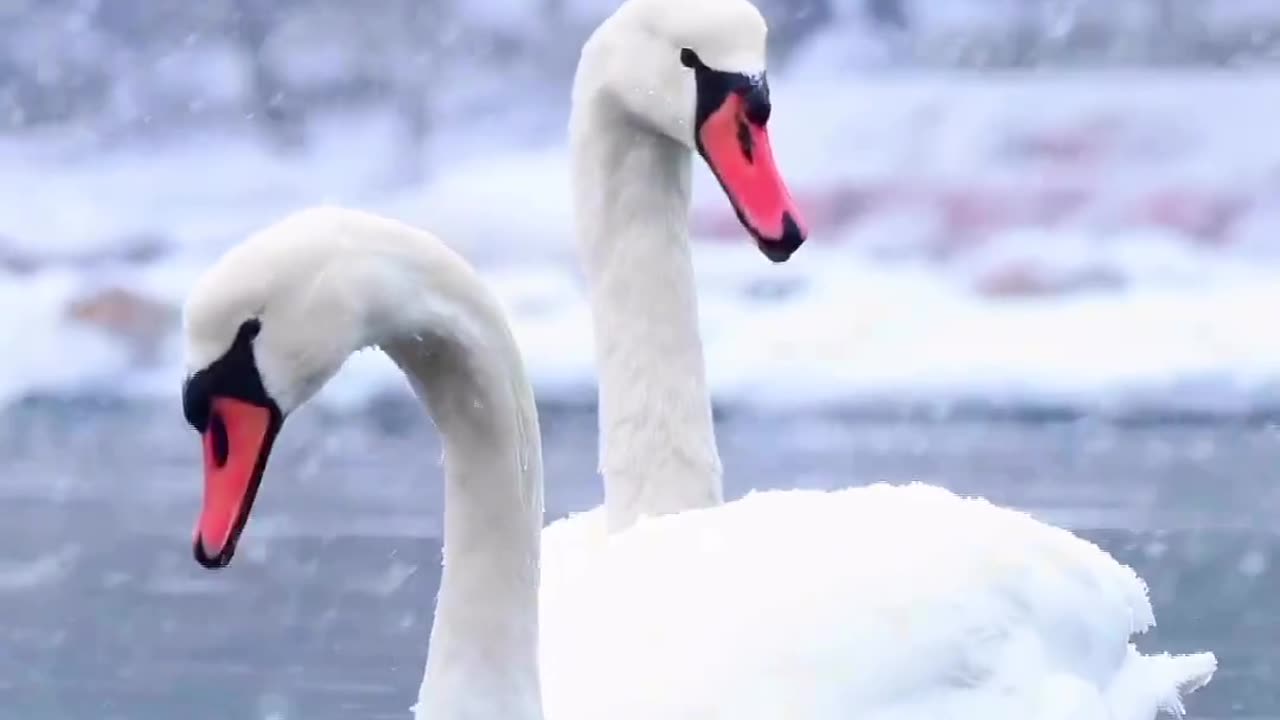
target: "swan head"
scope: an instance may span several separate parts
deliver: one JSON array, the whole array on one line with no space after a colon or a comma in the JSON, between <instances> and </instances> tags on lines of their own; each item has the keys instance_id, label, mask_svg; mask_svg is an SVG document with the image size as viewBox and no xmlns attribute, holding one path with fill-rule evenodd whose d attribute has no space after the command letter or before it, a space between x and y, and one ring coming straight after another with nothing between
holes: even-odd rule
<instances>
[{"instance_id":1,"label":"swan head","mask_svg":"<svg viewBox=\"0 0 1280 720\"><path fill-rule=\"evenodd\" d=\"M194 540L195 560L209 569L229 565L239 537L247 521L275 439L289 413L307 401L338 370L353 349L361 346L357 311L342 285L352 282L351 271L321 242L309 241L306 225L326 222L314 212L264 232L231 249L194 285L183 310L186 373L181 394L185 419L202 437L204 461L204 498Z\"/></svg>"},{"instance_id":2,"label":"swan head","mask_svg":"<svg viewBox=\"0 0 1280 720\"><path fill-rule=\"evenodd\" d=\"M637 126L668 137L699 154L712 170L744 228L753 236L762 252L774 262L784 262L804 243L807 233L798 210L775 163L767 127L772 108L766 71L767 25L756 7L747 0L628 0L600 26L584 46L575 83L575 103L588 101L588 97L615 101Z\"/></svg>"}]
</instances>

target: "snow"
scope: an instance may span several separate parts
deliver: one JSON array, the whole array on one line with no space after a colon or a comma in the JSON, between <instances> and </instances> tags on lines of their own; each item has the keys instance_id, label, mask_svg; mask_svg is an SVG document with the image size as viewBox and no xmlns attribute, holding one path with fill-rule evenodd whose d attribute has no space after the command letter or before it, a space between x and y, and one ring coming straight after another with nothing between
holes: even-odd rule
<instances>
[{"instance_id":1,"label":"snow","mask_svg":"<svg viewBox=\"0 0 1280 720\"><path fill-rule=\"evenodd\" d=\"M910 402L1048 405L1111 411L1146 408L1230 413L1280 407L1280 336L1263 320L1280 302L1280 217L1280 152L1269 139L1280 118L1280 75L1159 73L840 75L800 58L792 71L774 82L773 148L793 190L813 216L814 237L787 265L768 264L734 224L713 178L699 164L695 176L695 255L709 375L716 400L764 410ZM505 302L542 398L590 397L593 379L589 314L572 250L567 154L560 135L538 144L498 136L504 117L488 117L467 131L454 128L424 152L448 169L405 185L394 118L350 112L314 124L305 153L270 153L253 137L211 130L142 146L97 147L89 137L64 136L0 144L0 194L25 200L0 207L0 341L11 350L0 357L0 406L31 393L94 390L175 398L182 378L175 326L145 359L107 331L67 319L66 306L96 289L121 288L177 308L192 279L222 250L250 230L300 206L331 201L362 207L428 227L472 258ZM320 400L346 407L403 385L393 366L375 353L355 356ZM1048 220L1024 214L1027 192L1072 192L1079 202ZM140 237L156 238L162 249L142 261L110 255ZM1013 269L1056 290L993 292ZM976 223L956 219L973 203L996 205ZM849 215L839 199L855 189L869 204ZM5 268L5 253L16 253L35 265Z\"/></svg>"},{"instance_id":2,"label":"snow","mask_svg":"<svg viewBox=\"0 0 1280 720\"><path fill-rule=\"evenodd\" d=\"M911 397L959 401L979 399L1057 405L1105 405L1107 401L1177 392L1164 403L1219 410L1248 405L1248 399L1274 381L1280 364L1280 338L1265 332L1257 312L1279 300L1273 277L1253 277L1207 287L1192 293L1153 284L1137 291L1072 298L1011 302L980 299L923 274L890 274L828 258L804 298L740 317L736 338L710 347L711 362L739 366L720 378L721 389L753 401L774 404L822 404L833 388L841 398L884 399ZM1195 385L1208 380L1213 388L1198 398Z\"/></svg>"},{"instance_id":3,"label":"snow","mask_svg":"<svg viewBox=\"0 0 1280 720\"><path fill-rule=\"evenodd\" d=\"M713 393L723 402L770 410L892 403L896 401L987 402L1107 410L1144 409L1233 413L1280 400L1280 335L1267 332L1259 311L1280 303L1280 285L1273 274L1221 267L1221 278L1194 292L1153 282L1146 288L1114 294L1011 302L979 298L925 268L889 270L837 249L813 248L791 266L770 269L749 247L699 247L696 261L703 287L703 332ZM518 339L542 393L589 391L593 376L588 313L569 271L550 267L485 273L513 316ZM378 355L368 354L355 358L355 374L330 397L338 402L357 400L359 392L395 390L402 383L394 367ZM763 283L783 284L788 280L800 288L782 299L753 298L749 290Z\"/></svg>"}]
</instances>

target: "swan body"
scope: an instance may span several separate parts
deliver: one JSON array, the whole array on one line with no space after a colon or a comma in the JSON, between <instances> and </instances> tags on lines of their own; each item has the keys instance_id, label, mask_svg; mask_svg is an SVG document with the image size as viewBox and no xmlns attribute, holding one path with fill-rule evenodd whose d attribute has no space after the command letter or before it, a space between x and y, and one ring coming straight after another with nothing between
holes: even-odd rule
<instances>
[{"instance_id":1,"label":"swan body","mask_svg":"<svg viewBox=\"0 0 1280 720\"><path fill-rule=\"evenodd\" d=\"M552 523L544 532L540 658L547 715L555 720L685 718L836 720L1065 719L1148 720L1161 710L1182 713L1180 695L1206 683L1216 667L1213 654L1143 656L1129 640L1155 623L1145 586L1131 571L1085 540L1016 512L929 485L878 485L835 491L762 491L723 505L644 519L625 532L607 535L600 511Z\"/></svg>"}]
</instances>

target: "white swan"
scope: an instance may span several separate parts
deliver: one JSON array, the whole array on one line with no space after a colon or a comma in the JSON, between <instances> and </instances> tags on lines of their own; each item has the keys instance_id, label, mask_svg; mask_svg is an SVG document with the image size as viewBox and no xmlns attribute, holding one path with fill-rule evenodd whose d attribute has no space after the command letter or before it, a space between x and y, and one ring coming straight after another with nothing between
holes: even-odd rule
<instances>
[{"instance_id":1,"label":"white swan","mask_svg":"<svg viewBox=\"0 0 1280 720\"><path fill-rule=\"evenodd\" d=\"M766 23L746 0L628 0L594 32L583 49L575 80L570 128L578 237L592 303L599 375L601 467L605 483L604 509L553 523L544 534L542 669L550 717L846 718L1150 718L1161 708L1180 713L1180 695L1208 682L1217 664L1213 654L1142 657L1128 640L1155 623L1145 587L1135 575L1089 543L1017 513L921 485L881 486L835 492L761 492L725 506L700 339L687 226L691 155L697 151L714 171L744 226L771 260L785 261L805 239L802 223L774 163L765 128L770 110L765 64Z\"/></svg>"},{"instance_id":2,"label":"white swan","mask_svg":"<svg viewBox=\"0 0 1280 720\"><path fill-rule=\"evenodd\" d=\"M541 444L537 414L521 358L500 306L463 260L424 231L357 211L318 207L291 215L233 247L196 283L183 310L187 377L183 389L184 415L204 438L205 496L194 539L194 557L207 568L229 565L248 517L275 438L288 414L308 400L357 349L378 346L398 364L427 406L442 435L445 452L444 566L419 707L420 716L441 720L471 718L542 719L537 660L540 537L543 513Z\"/></svg>"},{"instance_id":3,"label":"white swan","mask_svg":"<svg viewBox=\"0 0 1280 720\"><path fill-rule=\"evenodd\" d=\"M542 466L537 413L517 348L500 308L465 262L422 231L356 211L313 209L288 217L229 251L194 287L183 311L188 374L183 389L184 414L204 438L205 490L194 542L195 559L208 568L227 566L249 516L273 443L287 416L316 392L354 350L379 346L404 370L443 434L445 451L444 569L417 711L418 718L536 720L569 720L612 718L930 718L1149 718L1159 708L1180 709L1178 693L1206 681L1214 669L1213 655L1144 657L1128 644L1129 635L1152 624L1143 583L1091 544L1020 514L923 486L878 486L836 493L761 493L726 505L646 519L596 545L562 545L540 566L542 503Z\"/></svg>"}]
</instances>

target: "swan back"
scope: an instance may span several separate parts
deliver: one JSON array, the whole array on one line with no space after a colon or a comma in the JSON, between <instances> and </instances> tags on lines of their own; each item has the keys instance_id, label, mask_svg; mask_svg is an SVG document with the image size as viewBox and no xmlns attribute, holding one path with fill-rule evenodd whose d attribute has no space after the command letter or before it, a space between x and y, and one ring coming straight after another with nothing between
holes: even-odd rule
<instances>
[{"instance_id":1,"label":"swan back","mask_svg":"<svg viewBox=\"0 0 1280 720\"><path fill-rule=\"evenodd\" d=\"M542 667L547 714L557 720L669 717L912 720L1111 718L1115 720L1152 720L1159 709L1180 709L1179 696L1205 683L1216 666L1212 654L1142 657L1129 642L1155 623L1146 587L1136 575L1093 544L1027 515L931 486L879 484L833 492L805 490L754 493L727 505L644 520L601 543L598 518L558 520L544 531ZM581 683L588 664L597 681Z\"/></svg>"}]
</instances>

